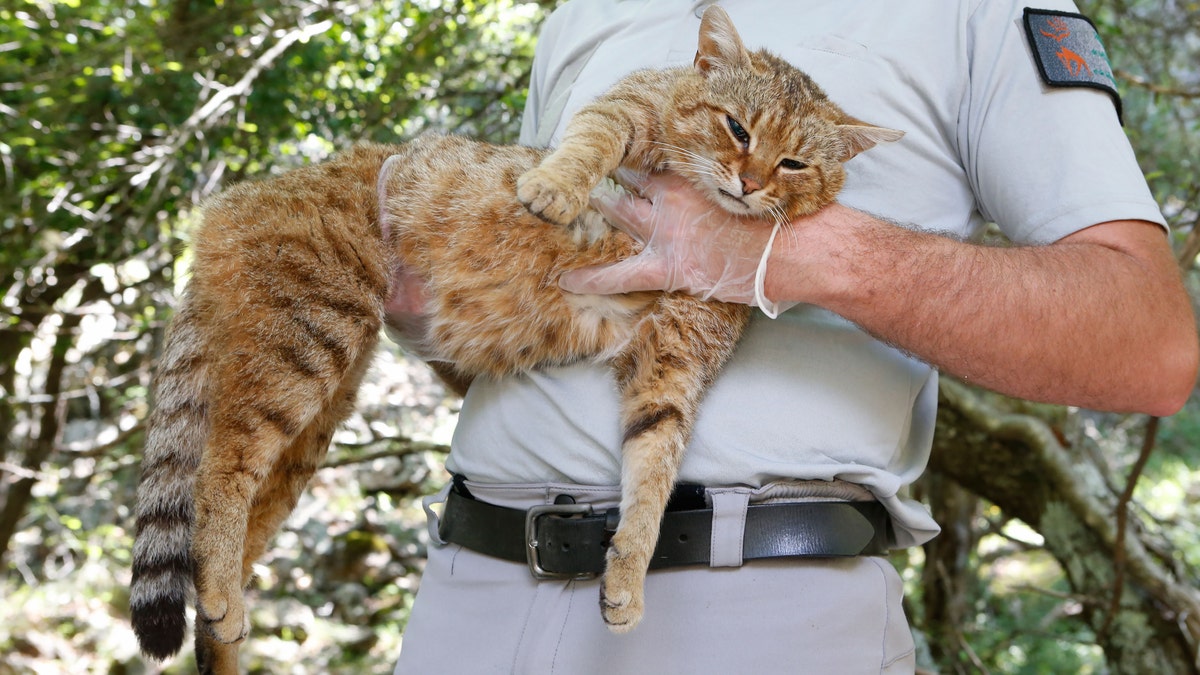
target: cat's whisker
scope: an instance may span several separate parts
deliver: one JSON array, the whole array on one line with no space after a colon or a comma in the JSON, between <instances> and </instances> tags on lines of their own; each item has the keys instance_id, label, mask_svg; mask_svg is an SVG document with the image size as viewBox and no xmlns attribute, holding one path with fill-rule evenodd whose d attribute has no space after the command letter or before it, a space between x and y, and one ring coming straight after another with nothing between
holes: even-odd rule
<instances>
[{"instance_id":1,"label":"cat's whisker","mask_svg":"<svg viewBox=\"0 0 1200 675\"><path fill-rule=\"evenodd\" d=\"M684 158L671 163L671 167L677 167L684 166L701 168L707 172L712 173L717 167L710 163L688 158Z\"/></svg>"},{"instance_id":2,"label":"cat's whisker","mask_svg":"<svg viewBox=\"0 0 1200 675\"><path fill-rule=\"evenodd\" d=\"M780 226L784 225L786 218L786 214L779 203L771 203L762 212L762 218Z\"/></svg>"},{"instance_id":3,"label":"cat's whisker","mask_svg":"<svg viewBox=\"0 0 1200 675\"><path fill-rule=\"evenodd\" d=\"M680 162L671 165L674 170L678 172L682 169L690 170L695 174L708 176L719 179L721 175L716 168L709 165L690 162Z\"/></svg>"},{"instance_id":4,"label":"cat's whisker","mask_svg":"<svg viewBox=\"0 0 1200 675\"><path fill-rule=\"evenodd\" d=\"M777 222L780 227L780 235L783 236L788 243L793 244L797 243L799 235L791 220L786 215L782 208L780 208L780 216Z\"/></svg>"},{"instance_id":5,"label":"cat's whisker","mask_svg":"<svg viewBox=\"0 0 1200 675\"><path fill-rule=\"evenodd\" d=\"M690 170L693 175L706 176L717 178L720 176L710 167L703 165L687 163L672 164L672 166L676 171L681 173L684 170Z\"/></svg>"},{"instance_id":6,"label":"cat's whisker","mask_svg":"<svg viewBox=\"0 0 1200 675\"><path fill-rule=\"evenodd\" d=\"M790 220L787 215L787 214L782 205L776 204L773 208L774 214L775 212L776 223L780 225L782 229L792 229Z\"/></svg>"},{"instance_id":7,"label":"cat's whisker","mask_svg":"<svg viewBox=\"0 0 1200 675\"><path fill-rule=\"evenodd\" d=\"M689 161L684 163L699 163L716 169L720 165L716 160L706 157L692 150L675 145L654 140L653 144L661 147L670 152L676 153Z\"/></svg>"}]
</instances>

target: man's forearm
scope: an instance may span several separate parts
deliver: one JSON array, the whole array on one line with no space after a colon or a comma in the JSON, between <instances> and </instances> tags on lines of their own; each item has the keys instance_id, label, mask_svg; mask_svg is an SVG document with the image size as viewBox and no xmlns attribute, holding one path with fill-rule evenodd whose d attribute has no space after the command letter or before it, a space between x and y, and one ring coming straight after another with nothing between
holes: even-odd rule
<instances>
[{"instance_id":1,"label":"man's forearm","mask_svg":"<svg viewBox=\"0 0 1200 675\"><path fill-rule=\"evenodd\" d=\"M967 381L1013 396L1101 409L1168 415L1182 407L1194 385L1197 365L1197 341L1191 305L1161 230L1148 223L1125 221L1098 225L1047 246L999 248L981 246L898 227L837 204L813 218L799 221L775 243L765 288L771 299L812 303L838 313L883 340Z\"/></svg>"}]
</instances>

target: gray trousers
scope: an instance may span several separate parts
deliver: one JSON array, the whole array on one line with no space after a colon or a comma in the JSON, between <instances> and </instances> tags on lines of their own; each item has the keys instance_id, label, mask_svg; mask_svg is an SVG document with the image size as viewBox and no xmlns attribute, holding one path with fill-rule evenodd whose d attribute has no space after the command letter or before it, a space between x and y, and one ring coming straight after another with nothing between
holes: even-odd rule
<instances>
[{"instance_id":1,"label":"gray trousers","mask_svg":"<svg viewBox=\"0 0 1200 675\"><path fill-rule=\"evenodd\" d=\"M913 642L902 607L902 582L895 568L885 559L874 557L826 559L750 561L735 567L683 567L649 572L646 587L646 609L643 621L628 635L611 634L599 616L599 581L535 581L525 565L484 556L456 545L430 546L429 556L395 671L399 675L510 673L527 674L745 673L910 674L916 669ZM526 507L552 500L553 486L471 486L475 497L501 505ZM569 491L600 508L617 503L615 489L574 487Z\"/></svg>"}]
</instances>

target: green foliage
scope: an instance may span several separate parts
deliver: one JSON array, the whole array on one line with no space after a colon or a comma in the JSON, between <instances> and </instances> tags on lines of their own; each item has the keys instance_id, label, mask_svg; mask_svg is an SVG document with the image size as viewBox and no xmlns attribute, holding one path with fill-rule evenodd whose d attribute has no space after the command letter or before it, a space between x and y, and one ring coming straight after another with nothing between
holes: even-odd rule
<instances>
[{"instance_id":1,"label":"green foliage","mask_svg":"<svg viewBox=\"0 0 1200 675\"><path fill-rule=\"evenodd\" d=\"M72 663L76 672L101 672L140 663L125 617L137 457L148 407L149 374L180 280L176 278L192 210L208 195L235 180L320 159L361 139L396 141L430 128L461 132L503 141L515 139L537 27L551 3L514 0L376 3L367 0L71 1L20 1L0 5L0 268L0 475L0 596L6 619L0 630L0 673ZM334 468L350 487L326 492L315 514L282 537L260 585L264 651L246 650L258 669L274 672L288 663L327 663L329 670L390 672L423 550L410 503L441 462L393 449L404 460L386 466L395 483L366 489L354 468ZM352 467L360 444L379 444L449 418L444 395L392 358L380 373L370 420L356 418L338 456ZM366 659L330 644L364 645L379 643ZM313 559L341 561L341 574L312 564Z\"/></svg>"},{"instance_id":2,"label":"green foliage","mask_svg":"<svg viewBox=\"0 0 1200 675\"><path fill-rule=\"evenodd\" d=\"M1196 209L1200 193L1200 80L1196 68L1200 54L1197 30L1200 6L1193 2L1166 3L1155 0L1093 0L1078 3L1097 24L1112 61L1124 102L1126 127L1154 192L1169 219L1183 230L1176 233L1181 237L1196 224Z\"/></svg>"}]
</instances>

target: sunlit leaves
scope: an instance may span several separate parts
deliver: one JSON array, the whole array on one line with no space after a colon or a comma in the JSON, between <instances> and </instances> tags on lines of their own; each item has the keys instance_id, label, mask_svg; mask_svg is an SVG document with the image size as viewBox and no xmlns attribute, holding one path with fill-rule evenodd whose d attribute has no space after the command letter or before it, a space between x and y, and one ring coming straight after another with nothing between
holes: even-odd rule
<instances>
[{"instance_id":1,"label":"sunlit leaves","mask_svg":"<svg viewBox=\"0 0 1200 675\"><path fill-rule=\"evenodd\" d=\"M220 2L95 0L91 2L23 2L0 8L0 280L0 434L13 442L0 449L0 461L15 461L7 449L60 441L39 438L39 420L59 414L66 426L92 425L103 435L144 417L150 364L180 281L177 264L196 204L233 181L318 160L363 138L395 141L430 126L470 130L499 139L513 138L532 46L530 36L545 10L538 3L500 2L379 3L369 0L227 0ZM94 404L57 406L50 390L76 392ZM49 359L60 350L68 355L64 369L49 375ZM127 458L131 446L122 443L113 450ZM37 477L43 459L27 470Z\"/></svg>"},{"instance_id":2,"label":"sunlit leaves","mask_svg":"<svg viewBox=\"0 0 1200 675\"><path fill-rule=\"evenodd\" d=\"M1105 0L1079 3L1095 20L1108 48L1124 101L1126 128L1137 150L1153 190L1173 224L1190 227L1196 220L1200 204L1200 85L1200 72L1195 65L1200 62L1200 6L1196 3L1165 3L1152 0Z\"/></svg>"}]
</instances>

